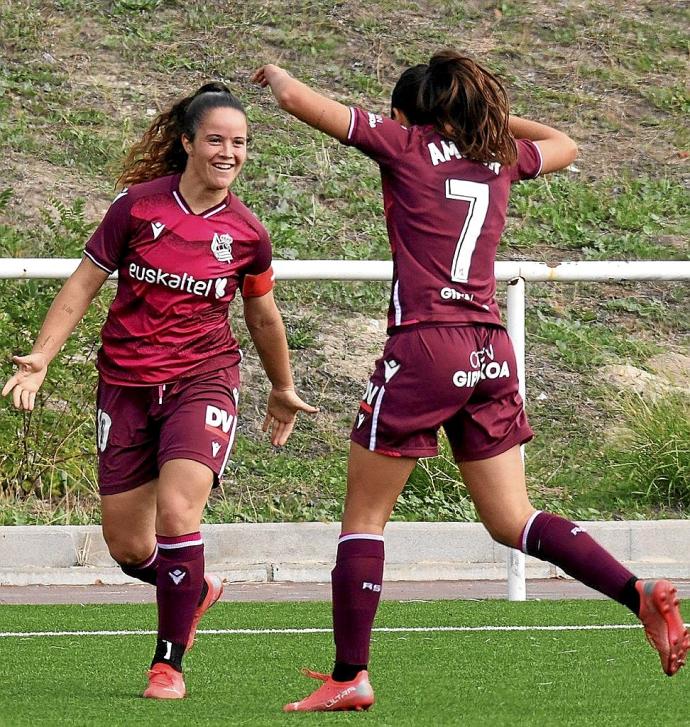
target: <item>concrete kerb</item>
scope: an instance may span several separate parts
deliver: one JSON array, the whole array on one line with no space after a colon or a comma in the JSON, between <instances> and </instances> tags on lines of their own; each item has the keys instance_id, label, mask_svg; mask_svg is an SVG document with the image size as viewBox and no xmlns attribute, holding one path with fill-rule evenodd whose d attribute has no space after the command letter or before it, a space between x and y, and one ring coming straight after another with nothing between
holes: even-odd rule
<instances>
[{"instance_id":1,"label":"concrete kerb","mask_svg":"<svg viewBox=\"0 0 690 727\"><path fill-rule=\"evenodd\" d=\"M231 582L298 582L311 583L327 581L334 561L339 523L284 523L250 524L203 525L207 567ZM75 585L131 583L110 558L98 526L0 526L0 585ZM493 541L479 523L397 523L390 523L386 530L386 581L497 580L506 578L506 548ZM584 522L578 523L640 577L690 578L690 520L655 521ZM547 563L527 557L526 578L566 577L558 569Z\"/></svg>"}]
</instances>

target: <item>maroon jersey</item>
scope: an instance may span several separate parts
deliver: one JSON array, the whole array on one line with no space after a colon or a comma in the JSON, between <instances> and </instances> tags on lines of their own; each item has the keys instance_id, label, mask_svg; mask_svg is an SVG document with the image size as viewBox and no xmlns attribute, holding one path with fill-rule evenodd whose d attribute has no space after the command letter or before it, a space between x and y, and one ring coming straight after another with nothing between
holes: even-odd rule
<instances>
[{"instance_id":1,"label":"maroon jersey","mask_svg":"<svg viewBox=\"0 0 690 727\"><path fill-rule=\"evenodd\" d=\"M86 246L85 253L97 266L110 273L118 271L118 289L101 333L102 345L98 357L98 369L106 382L124 385L160 384L237 364L240 357L238 345L232 334L228 319L228 307L239 287L244 296L261 296L273 287L271 244L267 232L255 216L230 192L223 203L200 214L193 214L179 192L179 175L171 175L125 189L116 198Z\"/></svg>"},{"instance_id":2,"label":"maroon jersey","mask_svg":"<svg viewBox=\"0 0 690 727\"><path fill-rule=\"evenodd\" d=\"M384 208L394 264L393 285L388 318L389 330L420 323L455 325L467 323L500 323L500 314L494 298L495 290L494 262L501 234L504 228L510 187L513 182L538 175L542 161L538 147L529 140L517 140L518 160L514 167L504 167L497 163L482 163L463 158L453 142L443 138L429 126L403 127L394 120L353 107L347 143L356 147L376 161L381 169Z\"/></svg>"}]
</instances>

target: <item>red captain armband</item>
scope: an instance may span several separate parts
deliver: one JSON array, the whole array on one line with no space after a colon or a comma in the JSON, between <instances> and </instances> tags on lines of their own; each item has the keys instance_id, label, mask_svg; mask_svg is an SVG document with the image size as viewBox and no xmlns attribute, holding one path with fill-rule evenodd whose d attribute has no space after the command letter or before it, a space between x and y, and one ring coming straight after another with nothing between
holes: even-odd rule
<instances>
[{"instance_id":1,"label":"red captain armband","mask_svg":"<svg viewBox=\"0 0 690 727\"><path fill-rule=\"evenodd\" d=\"M243 297L259 297L264 295L272 290L274 286L275 275L271 265L267 270L257 275L251 275L247 274L244 278L241 292Z\"/></svg>"}]
</instances>

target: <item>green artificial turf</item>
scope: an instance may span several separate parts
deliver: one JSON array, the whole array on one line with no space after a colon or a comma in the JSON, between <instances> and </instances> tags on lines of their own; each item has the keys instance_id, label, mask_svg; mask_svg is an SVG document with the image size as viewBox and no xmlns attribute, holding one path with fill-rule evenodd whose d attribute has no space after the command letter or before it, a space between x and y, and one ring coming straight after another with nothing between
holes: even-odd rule
<instances>
[{"instance_id":1,"label":"green artificial turf","mask_svg":"<svg viewBox=\"0 0 690 727\"><path fill-rule=\"evenodd\" d=\"M316 685L298 672L300 666L328 670L332 656L331 633L269 634L200 634L195 648L184 662L189 697L181 702L153 702L140 698L154 637L140 634L113 636L0 637L0 725L243 725L360 723L370 725L626 725L642 724L653 713L656 723L689 724L690 671L669 679L661 671L656 654L646 643L641 629L591 631L375 632L372 648L371 676L378 701L369 713L282 714L282 703L303 697ZM436 602L383 602L376 627L399 627L635 624L635 619L620 606L604 601L529 602L525 603L444 601ZM0 631L151 630L155 624L154 606L3 606L0 610ZM325 603L223 603L215 607L202 622L202 629L328 628L330 606Z\"/></svg>"}]
</instances>

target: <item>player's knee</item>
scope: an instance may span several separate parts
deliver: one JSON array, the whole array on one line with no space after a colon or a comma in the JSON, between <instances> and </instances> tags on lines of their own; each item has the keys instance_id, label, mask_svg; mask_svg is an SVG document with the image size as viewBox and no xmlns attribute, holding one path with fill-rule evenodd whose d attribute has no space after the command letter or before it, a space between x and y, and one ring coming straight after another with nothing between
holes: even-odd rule
<instances>
[{"instance_id":1,"label":"player's knee","mask_svg":"<svg viewBox=\"0 0 690 727\"><path fill-rule=\"evenodd\" d=\"M523 525L521 519L515 518L516 519L504 520L500 522L483 522L493 540L501 544L514 549L519 541Z\"/></svg>"},{"instance_id":2,"label":"player's knee","mask_svg":"<svg viewBox=\"0 0 690 727\"><path fill-rule=\"evenodd\" d=\"M151 548L147 545L143 546L139 544L124 542L113 542L108 544L108 548L111 558L121 566L137 566L147 559L151 554Z\"/></svg>"},{"instance_id":3,"label":"player's knee","mask_svg":"<svg viewBox=\"0 0 690 727\"><path fill-rule=\"evenodd\" d=\"M116 529L102 527L103 536L111 558L120 565L129 566L137 565L148 558L152 552L152 548L149 542L145 542L140 538L133 537Z\"/></svg>"},{"instance_id":4,"label":"player's knee","mask_svg":"<svg viewBox=\"0 0 690 727\"><path fill-rule=\"evenodd\" d=\"M166 504L159 504L156 519L158 532L174 535L183 535L188 533L197 531L200 526L200 513L195 504L184 501L176 501L178 502Z\"/></svg>"}]
</instances>

